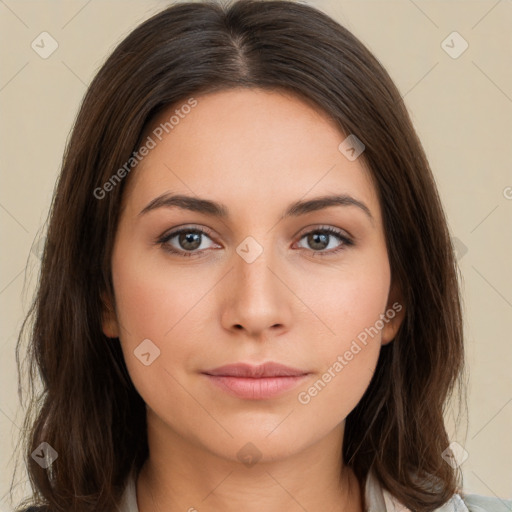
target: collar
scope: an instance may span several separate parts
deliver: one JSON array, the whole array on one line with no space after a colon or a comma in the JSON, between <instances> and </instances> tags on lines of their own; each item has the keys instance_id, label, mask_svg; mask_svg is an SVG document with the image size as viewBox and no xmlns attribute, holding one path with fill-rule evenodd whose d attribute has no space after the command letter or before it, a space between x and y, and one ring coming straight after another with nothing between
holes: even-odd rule
<instances>
[{"instance_id":1,"label":"collar","mask_svg":"<svg viewBox=\"0 0 512 512\"><path fill-rule=\"evenodd\" d=\"M382 487L372 471L371 470L367 477L365 485L365 498L367 507L365 512L411 512L411 510L403 505L392 495ZM132 469L122 499L119 512L139 512L136 496L136 474ZM469 512L469 511L459 494L454 494L451 499L433 512Z\"/></svg>"},{"instance_id":2,"label":"collar","mask_svg":"<svg viewBox=\"0 0 512 512\"><path fill-rule=\"evenodd\" d=\"M393 495L383 488L373 472L374 471L370 471L367 477L365 487L365 499L367 508L365 512L410 512L412 511L397 500ZM445 503L440 507L432 512L470 512L459 494L454 494L449 501ZM138 512L136 509L134 512Z\"/></svg>"}]
</instances>

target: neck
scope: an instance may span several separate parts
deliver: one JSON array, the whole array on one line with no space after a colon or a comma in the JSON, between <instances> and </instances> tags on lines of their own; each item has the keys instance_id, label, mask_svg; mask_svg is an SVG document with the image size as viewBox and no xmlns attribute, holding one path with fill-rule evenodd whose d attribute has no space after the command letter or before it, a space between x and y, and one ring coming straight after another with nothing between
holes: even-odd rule
<instances>
[{"instance_id":1,"label":"neck","mask_svg":"<svg viewBox=\"0 0 512 512\"><path fill-rule=\"evenodd\" d=\"M157 421L148 422L149 456L139 474L136 487L139 512L199 512L206 510L213 512L259 512L263 509L267 512L303 512L307 510L324 510L332 512L362 512L362 501L361 488L352 470L343 464L341 452L344 427L344 423L312 445L287 457L274 460L266 456L253 465L244 464L235 457L223 457L196 443L191 442Z\"/></svg>"}]
</instances>

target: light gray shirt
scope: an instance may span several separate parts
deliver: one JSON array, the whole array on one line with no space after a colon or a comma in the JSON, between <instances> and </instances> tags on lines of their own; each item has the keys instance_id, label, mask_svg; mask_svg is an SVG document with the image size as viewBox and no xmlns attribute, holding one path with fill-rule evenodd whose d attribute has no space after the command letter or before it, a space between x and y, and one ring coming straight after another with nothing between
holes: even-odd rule
<instances>
[{"instance_id":1,"label":"light gray shirt","mask_svg":"<svg viewBox=\"0 0 512 512\"><path fill-rule=\"evenodd\" d=\"M512 500L506 500L495 497L490 497L473 494L466 494L463 500L459 494L454 494L451 499L433 512L512 512ZM375 476L371 472L366 480L365 489L365 498L367 507L365 512L411 512L386 490L382 488ZM132 472L125 490L119 512L139 512L136 494L136 483L134 473Z\"/></svg>"}]
</instances>

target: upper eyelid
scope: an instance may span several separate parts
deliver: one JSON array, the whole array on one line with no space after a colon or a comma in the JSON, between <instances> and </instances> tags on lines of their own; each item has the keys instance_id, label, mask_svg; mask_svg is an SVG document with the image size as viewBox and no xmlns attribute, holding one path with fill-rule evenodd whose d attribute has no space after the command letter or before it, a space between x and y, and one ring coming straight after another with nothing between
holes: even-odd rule
<instances>
[{"instance_id":1,"label":"upper eyelid","mask_svg":"<svg viewBox=\"0 0 512 512\"><path fill-rule=\"evenodd\" d=\"M171 238L179 234L184 231L197 231L201 233L201 234L205 234L209 236L213 235L215 232L211 228L203 227L205 226L200 227L195 225L186 225L177 227L168 230L158 237L159 240Z\"/></svg>"},{"instance_id":2,"label":"upper eyelid","mask_svg":"<svg viewBox=\"0 0 512 512\"><path fill-rule=\"evenodd\" d=\"M330 234L337 234L340 236L354 240L355 237L346 230L345 229L329 225L324 224L322 225L315 225L304 228L298 232L295 236L299 236L301 237L312 232L328 230L333 230L336 232Z\"/></svg>"}]
</instances>

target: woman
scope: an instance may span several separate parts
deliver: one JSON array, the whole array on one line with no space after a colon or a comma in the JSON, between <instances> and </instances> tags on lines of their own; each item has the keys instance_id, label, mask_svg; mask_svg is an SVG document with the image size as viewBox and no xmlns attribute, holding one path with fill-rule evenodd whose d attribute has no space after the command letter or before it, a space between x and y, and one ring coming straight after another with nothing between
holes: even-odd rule
<instances>
[{"instance_id":1,"label":"woman","mask_svg":"<svg viewBox=\"0 0 512 512\"><path fill-rule=\"evenodd\" d=\"M500 510L501 500L463 494L443 420L443 409L463 369L462 323L456 265L444 215L429 166L398 91L381 65L353 35L320 11L299 3L241 1L224 8L214 3L182 3L168 8L136 28L114 51L88 88L67 148L52 207L38 293L30 317L34 319L29 356L43 379L44 395L27 419L26 455L35 497L28 510L120 511L230 510L456 511Z\"/></svg>"}]
</instances>

